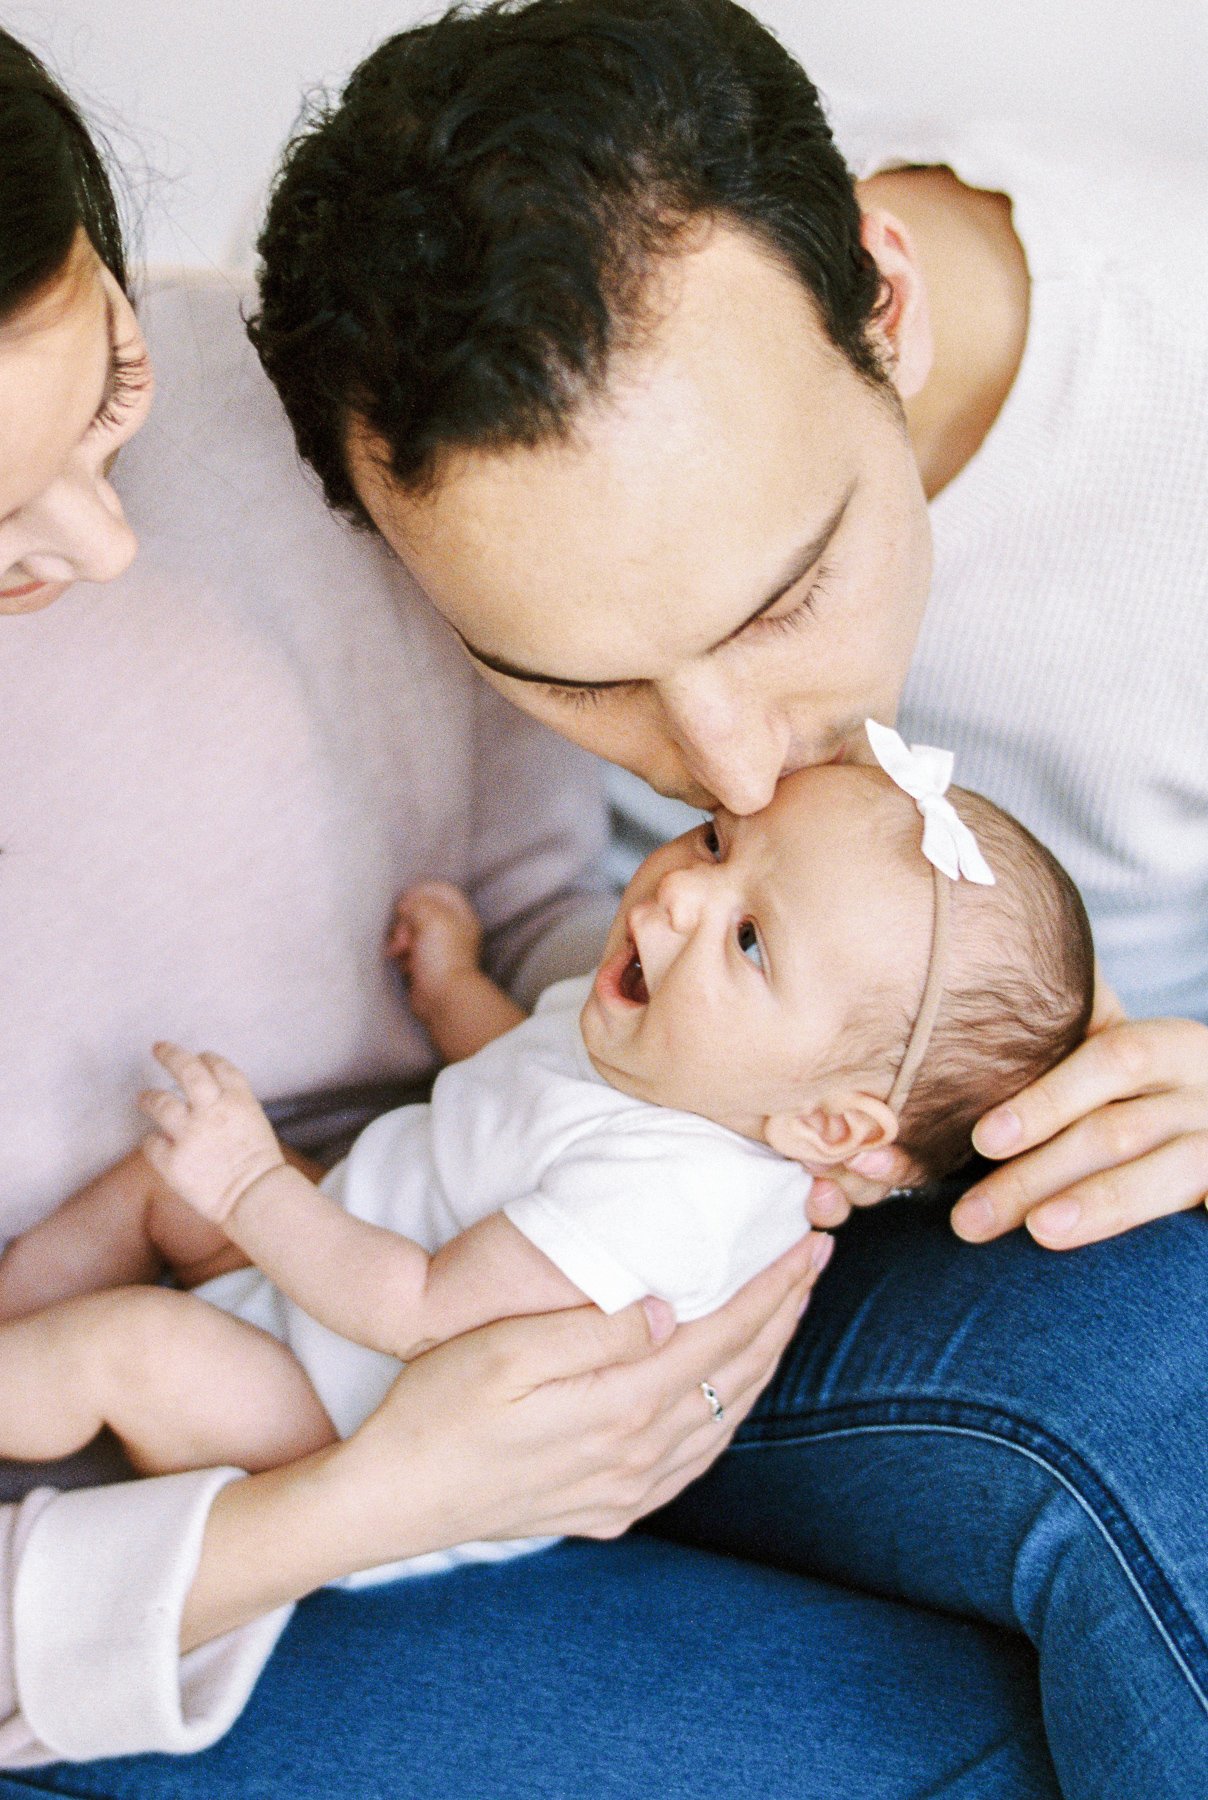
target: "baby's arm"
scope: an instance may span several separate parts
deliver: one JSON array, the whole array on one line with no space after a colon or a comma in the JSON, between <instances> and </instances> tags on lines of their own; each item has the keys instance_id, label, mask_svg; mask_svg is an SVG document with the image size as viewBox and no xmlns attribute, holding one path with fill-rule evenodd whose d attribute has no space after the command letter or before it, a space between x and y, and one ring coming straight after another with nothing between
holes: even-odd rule
<instances>
[{"instance_id":1,"label":"baby's arm","mask_svg":"<svg viewBox=\"0 0 1208 1800\"><path fill-rule=\"evenodd\" d=\"M298 1170L287 1165L272 1129L241 1074L220 1057L192 1056L177 1047L160 1044L154 1053L179 1084L184 1098L162 1090L142 1096L140 1104L160 1129L143 1147L154 1168L192 1206L216 1224L290 1297L321 1324L363 1345L408 1360L437 1343L499 1318L583 1304L584 1295L503 1216L485 1219L431 1257L410 1239L348 1215Z\"/></svg>"},{"instance_id":2,"label":"baby's arm","mask_svg":"<svg viewBox=\"0 0 1208 1800\"><path fill-rule=\"evenodd\" d=\"M446 1062L461 1061L521 1022L527 1016L480 967L482 926L467 896L452 884L433 880L408 889L398 900L386 954L397 962L407 983L412 1008Z\"/></svg>"}]
</instances>

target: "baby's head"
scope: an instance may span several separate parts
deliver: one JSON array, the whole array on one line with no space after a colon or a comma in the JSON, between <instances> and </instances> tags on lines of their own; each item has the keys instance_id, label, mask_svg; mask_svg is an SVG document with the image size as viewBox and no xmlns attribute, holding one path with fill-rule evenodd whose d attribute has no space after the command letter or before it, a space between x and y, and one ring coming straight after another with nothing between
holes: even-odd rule
<instances>
[{"instance_id":1,"label":"baby's head","mask_svg":"<svg viewBox=\"0 0 1208 1800\"><path fill-rule=\"evenodd\" d=\"M923 822L914 801L879 768L847 764L808 768L784 779L766 810L746 818L725 814L652 853L626 890L581 1024L596 1069L614 1086L653 1102L699 1113L821 1171L865 1149L897 1140L925 1176L939 1176L968 1160L974 1122L1067 1055L1085 1035L1092 1003L1094 951L1078 891L1053 857L1017 822L981 796L951 788L947 794L994 872L993 887L937 875L922 853ZM916 1029L932 972L927 1013L939 999L928 1033ZM899 1076L921 1047L924 1052L904 1094Z\"/></svg>"}]
</instances>

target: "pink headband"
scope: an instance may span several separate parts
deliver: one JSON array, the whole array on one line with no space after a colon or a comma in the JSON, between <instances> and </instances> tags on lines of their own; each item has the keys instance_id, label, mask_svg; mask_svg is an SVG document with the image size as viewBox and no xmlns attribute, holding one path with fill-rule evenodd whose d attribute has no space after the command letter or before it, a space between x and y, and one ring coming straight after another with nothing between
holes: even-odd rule
<instances>
[{"instance_id":1,"label":"pink headband","mask_svg":"<svg viewBox=\"0 0 1208 1800\"><path fill-rule=\"evenodd\" d=\"M933 866L934 903L932 936L928 969L922 997L905 1051L887 1099L889 1108L900 1115L927 1050L943 999L947 957L950 902L948 879L939 868Z\"/></svg>"},{"instance_id":2,"label":"pink headband","mask_svg":"<svg viewBox=\"0 0 1208 1800\"><path fill-rule=\"evenodd\" d=\"M946 796L953 769L953 753L926 746L907 746L897 732L870 719L865 722L871 748L883 772L914 801L924 821L922 850L933 869L934 906L931 945L924 989L908 1042L886 1103L900 1113L926 1053L942 1003L948 953L950 909L950 883L963 877L979 885L995 885L995 879L971 832Z\"/></svg>"}]
</instances>

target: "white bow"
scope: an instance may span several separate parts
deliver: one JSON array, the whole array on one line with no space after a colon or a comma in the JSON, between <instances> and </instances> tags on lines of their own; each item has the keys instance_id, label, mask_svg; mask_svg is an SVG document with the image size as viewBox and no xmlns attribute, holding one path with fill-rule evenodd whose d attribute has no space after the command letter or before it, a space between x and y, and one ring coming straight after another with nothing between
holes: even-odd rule
<instances>
[{"instance_id":1,"label":"white bow","mask_svg":"<svg viewBox=\"0 0 1208 1800\"><path fill-rule=\"evenodd\" d=\"M924 820L922 851L927 860L954 881L962 876L978 885L995 885L995 877L981 853L975 837L945 795L952 778L954 759L952 752L928 746L907 746L898 732L869 718L865 723L871 748L880 767L916 804Z\"/></svg>"}]
</instances>

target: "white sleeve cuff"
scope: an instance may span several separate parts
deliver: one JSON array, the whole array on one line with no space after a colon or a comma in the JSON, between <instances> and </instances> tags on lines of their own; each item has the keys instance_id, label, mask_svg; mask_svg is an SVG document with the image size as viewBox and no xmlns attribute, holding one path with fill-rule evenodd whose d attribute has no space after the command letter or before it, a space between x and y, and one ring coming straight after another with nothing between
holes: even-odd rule
<instances>
[{"instance_id":1,"label":"white sleeve cuff","mask_svg":"<svg viewBox=\"0 0 1208 1800\"><path fill-rule=\"evenodd\" d=\"M178 1628L197 1566L208 1512L217 1493L243 1472L226 1467L58 1494L41 1512L25 1541L15 1578L13 1603L16 1682L21 1709L33 1732L59 1757L77 1760L150 1751L189 1752L204 1748L225 1733L242 1709L291 1611L286 1607L180 1657Z\"/></svg>"}]
</instances>

